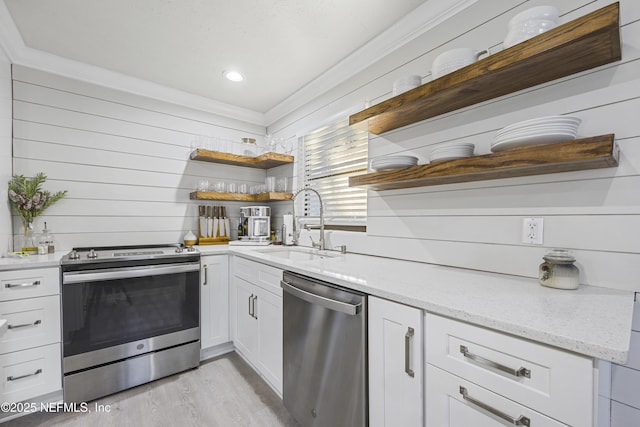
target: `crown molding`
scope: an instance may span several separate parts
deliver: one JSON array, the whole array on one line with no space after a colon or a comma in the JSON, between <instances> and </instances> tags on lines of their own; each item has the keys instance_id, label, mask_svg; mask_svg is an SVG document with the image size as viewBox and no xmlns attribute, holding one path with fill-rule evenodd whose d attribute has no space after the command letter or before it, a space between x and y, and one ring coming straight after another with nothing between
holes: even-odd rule
<instances>
[{"instance_id":1,"label":"crown molding","mask_svg":"<svg viewBox=\"0 0 640 427\"><path fill-rule=\"evenodd\" d=\"M18 31L4 2L0 0L0 43L12 63L48 72L86 82L151 98L266 127L355 75L382 58L478 1L476 0L429 0L404 17L387 30L265 113L258 112L224 103L95 66L65 58L27 47Z\"/></svg>"},{"instance_id":2,"label":"crown molding","mask_svg":"<svg viewBox=\"0 0 640 427\"><path fill-rule=\"evenodd\" d=\"M429 0L401 19L388 29L349 56L297 91L280 103L265 113L267 125L271 125L280 119L298 109L308 102L320 96L329 90L357 74L394 51L477 2L477 0Z\"/></svg>"},{"instance_id":3,"label":"crown molding","mask_svg":"<svg viewBox=\"0 0 640 427\"><path fill-rule=\"evenodd\" d=\"M34 49L26 46L4 2L0 0L0 44L13 64L29 67L66 77L154 99L203 111L221 116L262 126L266 126L265 115L262 113L224 103L123 74L92 65L65 58Z\"/></svg>"}]
</instances>

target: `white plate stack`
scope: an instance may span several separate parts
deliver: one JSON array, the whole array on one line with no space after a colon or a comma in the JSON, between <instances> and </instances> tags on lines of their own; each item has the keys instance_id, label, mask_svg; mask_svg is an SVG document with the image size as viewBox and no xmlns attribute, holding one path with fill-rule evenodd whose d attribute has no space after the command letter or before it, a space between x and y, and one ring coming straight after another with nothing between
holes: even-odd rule
<instances>
[{"instance_id":1,"label":"white plate stack","mask_svg":"<svg viewBox=\"0 0 640 427\"><path fill-rule=\"evenodd\" d=\"M430 162L450 160L469 157L473 156L475 145L471 143L454 142L452 143L447 143L436 146L431 152Z\"/></svg>"},{"instance_id":2,"label":"white plate stack","mask_svg":"<svg viewBox=\"0 0 640 427\"><path fill-rule=\"evenodd\" d=\"M581 118L570 116L564 116L561 115L544 117L528 120L510 125L498 131L495 138L495 142L491 146L491 152L497 152L512 148L547 144L571 140L576 138L578 128L581 122Z\"/></svg>"},{"instance_id":3,"label":"white plate stack","mask_svg":"<svg viewBox=\"0 0 640 427\"><path fill-rule=\"evenodd\" d=\"M371 169L378 171L390 169L401 168L413 166L417 165L418 159L417 157L405 155L398 155L396 156L388 156L375 159L371 161Z\"/></svg>"}]
</instances>

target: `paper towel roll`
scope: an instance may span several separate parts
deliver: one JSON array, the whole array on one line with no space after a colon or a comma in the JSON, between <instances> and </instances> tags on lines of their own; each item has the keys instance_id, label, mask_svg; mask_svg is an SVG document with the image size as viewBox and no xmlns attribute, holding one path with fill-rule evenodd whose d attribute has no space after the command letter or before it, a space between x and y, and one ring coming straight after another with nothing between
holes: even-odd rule
<instances>
[{"instance_id":1,"label":"paper towel roll","mask_svg":"<svg viewBox=\"0 0 640 427\"><path fill-rule=\"evenodd\" d=\"M293 231L294 233L293 224L293 214L284 214L283 217L284 232L283 235L283 245L291 245L294 243L293 238Z\"/></svg>"}]
</instances>

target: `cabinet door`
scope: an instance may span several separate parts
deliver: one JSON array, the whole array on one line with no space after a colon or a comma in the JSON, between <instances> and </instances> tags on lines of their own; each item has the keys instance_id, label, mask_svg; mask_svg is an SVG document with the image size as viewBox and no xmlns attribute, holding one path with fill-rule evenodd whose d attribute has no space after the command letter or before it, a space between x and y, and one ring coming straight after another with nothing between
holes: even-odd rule
<instances>
[{"instance_id":1,"label":"cabinet door","mask_svg":"<svg viewBox=\"0 0 640 427\"><path fill-rule=\"evenodd\" d=\"M57 391L62 390L61 351L59 343L48 345L0 355L0 373L2 380L0 384L0 402L19 402Z\"/></svg>"},{"instance_id":2,"label":"cabinet door","mask_svg":"<svg viewBox=\"0 0 640 427\"><path fill-rule=\"evenodd\" d=\"M202 256L201 287L201 346L203 349L225 343L229 341L229 291L228 268L228 255Z\"/></svg>"},{"instance_id":3,"label":"cabinet door","mask_svg":"<svg viewBox=\"0 0 640 427\"><path fill-rule=\"evenodd\" d=\"M369 372L370 426L423 426L423 312L419 309L369 296L368 300L369 320Z\"/></svg>"},{"instance_id":4,"label":"cabinet door","mask_svg":"<svg viewBox=\"0 0 640 427\"><path fill-rule=\"evenodd\" d=\"M257 363L258 345L258 320L252 315L254 308L258 288L242 279L236 277L234 280L235 294L235 330L234 343L237 349L248 359L255 364Z\"/></svg>"},{"instance_id":5,"label":"cabinet door","mask_svg":"<svg viewBox=\"0 0 640 427\"><path fill-rule=\"evenodd\" d=\"M559 422L499 395L431 365L427 364L426 371L426 427L503 427L507 425L522 425L540 427L558 427L566 425Z\"/></svg>"},{"instance_id":6,"label":"cabinet door","mask_svg":"<svg viewBox=\"0 0 640 427\"><path fill-rule=\"evenodd\" d=\"M265 377L280 394L282 393L283 365L283 330L282 297L260 289L255 306L255 314L258 319L259 334L259 369Z\"/></svg>"}]
</instances>

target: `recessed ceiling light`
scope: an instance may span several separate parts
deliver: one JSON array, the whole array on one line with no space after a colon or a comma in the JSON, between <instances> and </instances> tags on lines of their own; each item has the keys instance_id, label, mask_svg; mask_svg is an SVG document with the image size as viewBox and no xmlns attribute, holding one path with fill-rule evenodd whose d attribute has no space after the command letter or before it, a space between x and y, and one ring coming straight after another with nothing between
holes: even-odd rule
<instances>
[{"instance_id":1,"label":"recessed ceiling light","mask_svg":"<svg viewBox=\"0 0 640 427\"><path fill-rule=\"evenodd\" d=\"M244 81L244 76L240 73L236 71L224 71L223 74L225 78L233 82L239 82Z\"/></svg>"}]
</instances>

